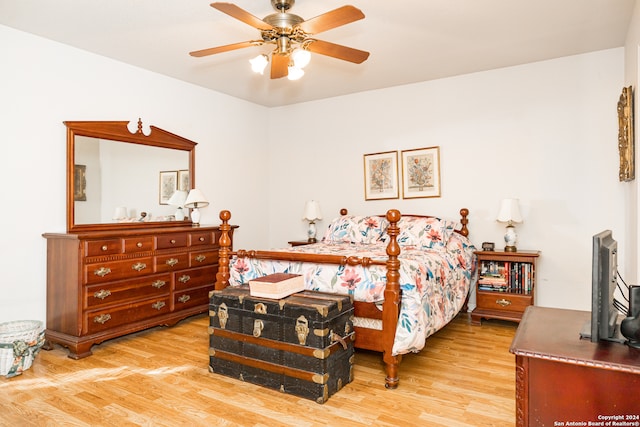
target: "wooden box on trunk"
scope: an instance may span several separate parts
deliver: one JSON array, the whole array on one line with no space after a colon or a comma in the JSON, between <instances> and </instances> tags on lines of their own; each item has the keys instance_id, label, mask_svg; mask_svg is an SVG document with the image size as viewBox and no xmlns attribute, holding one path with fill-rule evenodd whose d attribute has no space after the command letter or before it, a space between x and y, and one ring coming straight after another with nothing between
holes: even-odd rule
<instances>
[{"instance_id":1,"label":"wooden box on trunk","mask_svg":"<svg viewBox=\"0 0 640 427\"><path fill-rule=\"evenodd\" d=\"M249 296L249 287L245 285L212 292L210 300L210 371L323 403L353 378L352 368L354 356L353 305L351 299L347 296L305 291L277 300Z\"/></svg>"}]
</instances>

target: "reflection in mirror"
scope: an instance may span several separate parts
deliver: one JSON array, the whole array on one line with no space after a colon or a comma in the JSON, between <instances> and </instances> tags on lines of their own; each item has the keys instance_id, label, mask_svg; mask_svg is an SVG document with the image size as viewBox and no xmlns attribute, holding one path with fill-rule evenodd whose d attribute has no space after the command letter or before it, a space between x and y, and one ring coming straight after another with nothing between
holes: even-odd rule
<instances>
[{"instance_id":1,"label":"reflection in mirror","mask_svg":"<svg viewBox=\"0 0 640 427\"><path fill-rule=\"evenodd\" d=\"M75 224L85 224L139 221L144 211L146 221L163 221L175 219L176 207L168 204L170 198L177 189L188 190L188 178L178 181L178 175L188 175L189 163L189 153L184 151L134 144L125 144L119 141L112 141L80 136L75 138L74 193Z\"/></svg>"},{"instance_id":2,"label":"reflection in mirror","mask_svg":"<svg viewBox=\"0 0 640 427\"><path fill-rule=\"evenodd\" d=\"M142 122L138 121L138 131L131 132L128 128L129 122L122 121L64 122L67 127L67 231L105 230L126 227L178 226L192 223L188 217L181 220L176 217L177 207L172 200L173 194L178 190L188 191L194 187L195 142L186 139L152 126L147 134L142 132Z\"/></svg>"}]
</instances>

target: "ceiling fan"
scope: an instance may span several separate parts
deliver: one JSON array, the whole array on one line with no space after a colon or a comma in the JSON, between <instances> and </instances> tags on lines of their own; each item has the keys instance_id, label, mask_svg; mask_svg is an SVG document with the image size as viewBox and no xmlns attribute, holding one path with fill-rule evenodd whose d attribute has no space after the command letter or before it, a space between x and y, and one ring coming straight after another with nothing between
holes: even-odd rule
<instances>
[{"instance_id":1,"label":"ceiling fan","mask_svg":"<svg viewBox=\"0 0 640 427\"><path fill-rule=\"evenodd\" d=\"M247 41L190 52L190 56L201 57L258 45L269 44L276 46L270 54L271 58L270 76L272 80L288 76L291 79L299 78L303 73L302 68L309 60L310 52L324 55L358 64L363 62L370 56L368 52L316 39L311 36L364 18L362 11L353 6L344 6L307 20L287 11L295 4L295 0L271 0L271 4L277 12L260 19L241 8L231 3L218 2L210 3L212 7L259 30L261 35L261 39ZM266 66L269 59L267 55L260 55L251 62L255 71L261 72Z\"/></svg>"}]
</instances>

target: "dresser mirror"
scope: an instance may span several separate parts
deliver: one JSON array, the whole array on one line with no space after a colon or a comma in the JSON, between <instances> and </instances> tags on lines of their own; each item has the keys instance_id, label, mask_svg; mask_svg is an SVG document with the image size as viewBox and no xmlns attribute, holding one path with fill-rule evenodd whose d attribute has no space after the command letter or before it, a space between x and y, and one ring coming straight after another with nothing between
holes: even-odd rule
<instances>
[{"instance_id":1,"label":"dresser mirror","mask_svg":"<svg viewBox=\"0 0 640 427\"><path fill-rule=\"evenodd\" d=\"M67 231L93 231L125 228L169 227L191 224L190 219L176 220L177 205L171 197L176 190L187 192L194 187L196 143L153 126L147 132L139 119L136 129L130 130L132 123L125 121L68 121L64 123L67 128Z\"/></svg>"}]
</instances>

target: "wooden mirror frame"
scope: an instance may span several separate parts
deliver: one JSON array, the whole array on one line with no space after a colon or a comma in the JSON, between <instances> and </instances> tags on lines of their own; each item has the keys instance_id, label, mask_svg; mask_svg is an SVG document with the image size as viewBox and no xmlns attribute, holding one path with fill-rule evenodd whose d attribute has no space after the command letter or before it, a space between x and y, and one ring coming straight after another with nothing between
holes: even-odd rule
<instances>
[{"instance_id":1,"label":"wooden mirror frame","mask_svg":"<svg viewBox=\"0 0 640 427\"><path fill-rule=\"evenodd\" d=\"M67 174L66 178L67 194L67 232L94 231L120 229L128 227L135 228L168 227L191 225L191 220L179 221L160 221L115 223L75 224L74 172L75 164L75 136L82 136L109 140L119 142L137 144L179 150L188 152L190 180L190 189L195 188L195 147L197 143L151 125L149 135L145 135L142 130L142 123L139 118L136 133L130 133L128 126L130 121L65 121L64 123L67 128Z\"/></svg>"}]
</instances>

